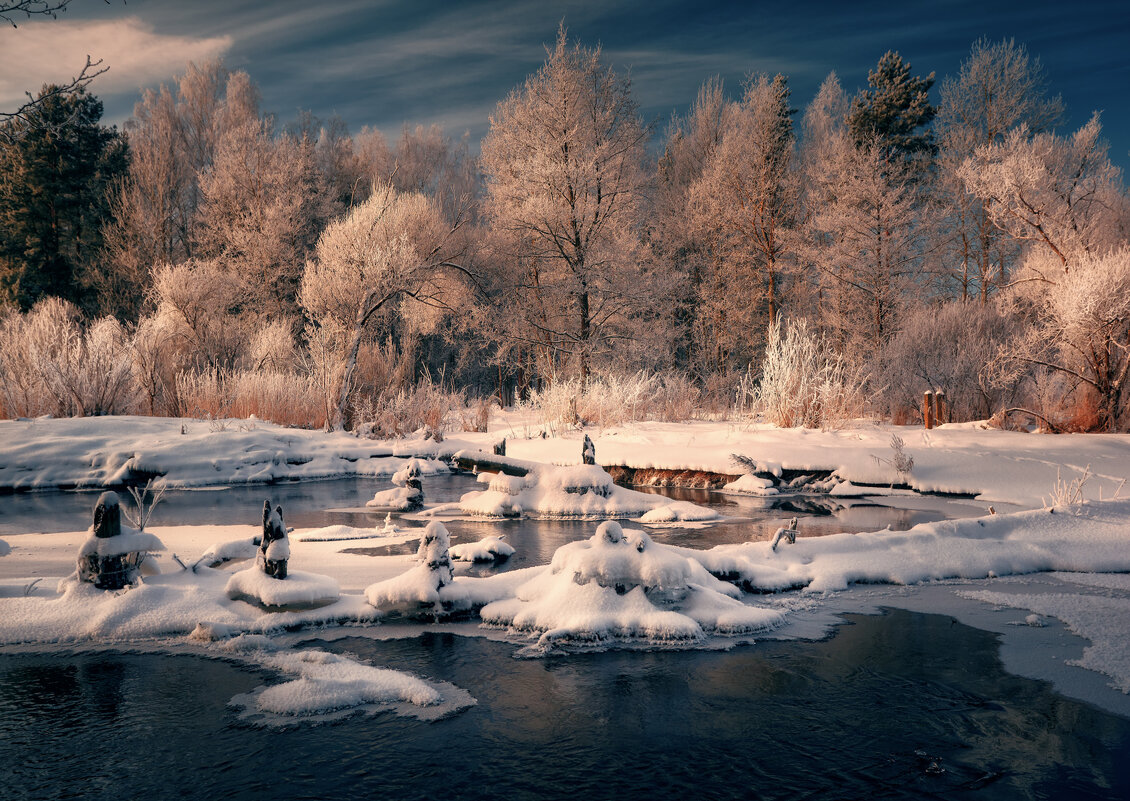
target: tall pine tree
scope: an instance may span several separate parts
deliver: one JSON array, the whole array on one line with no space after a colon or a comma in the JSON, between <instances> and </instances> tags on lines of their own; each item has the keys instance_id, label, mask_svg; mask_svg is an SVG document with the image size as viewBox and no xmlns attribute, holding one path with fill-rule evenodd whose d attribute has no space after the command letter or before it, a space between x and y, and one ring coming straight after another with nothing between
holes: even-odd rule
<instances>
[{"instance_id":1,"label":"tall pine tree","mask_svg":"<svg viewBox=\"0 0 1130 801\"><path fill-rule=\"evenodd\" d=\"M930 103L928 93L934 82L934 73L930 73L925 79L911 75L911 65L903 60L897 52L889 51L879 61L876 69L868 72L869 90L861 92L853 101L848 116L848 125L856 145L862 147L878 144L888 155L909 157L922 153L932 153L935 148L932 132L927 126L935 116L935 109Z\"/></svg>"},{"instance_id":2,"label":"tall pine tree","mask_svg":"<svg viewBox=\"0 0 1130 801\"><path fill-rule=\"evenodd\" d=\"M81 89L69 94L52 94L52 87L44 87L31 120L11 120L3 126L0 149L0 302L7 301L25 310L45 295L68 299L89 312L94 311L94 293L88 291L98 267L102 246L101 228L108 216L107 190L111 182L124 173L129 159L126 142L116 129L99 125L103 110L102 102Z\"/></svg>"}]
</instances>

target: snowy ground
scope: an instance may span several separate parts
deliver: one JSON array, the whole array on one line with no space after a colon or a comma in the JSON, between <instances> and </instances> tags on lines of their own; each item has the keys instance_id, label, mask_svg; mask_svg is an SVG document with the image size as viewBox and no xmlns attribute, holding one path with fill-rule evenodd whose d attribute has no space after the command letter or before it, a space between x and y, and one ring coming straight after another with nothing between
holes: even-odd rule
<instances>
[{"instance_id":1,"label":"snowy ground","mask_svg":"<svg viewBox=\"0 0 1130 801\"><path fill-rule=\"evenodd\" d=\"M834 535L781 544L749 543L698 551L655 544L633 524L624 524L623 537L599 537L563 548L552 564L475 579L458 563L445 597L462 598L499 632L544 653L562 640L594 646L710 647L757 638L823 636L840 613L892 606L949 614L1002 635L1004 664L1018 673L1053 680L1062 691L1130 717L1130 500L1109 500L1130 472L1130 436L1055 436L1016 434L957 425L935 430L866 425L838 432L789 431L710 424L640 424L594 434L598 463L733 472L731 452L787 468L835 470L843 479L872 483L895 480L886 464L892 430L901 435L916 463L910 483L921 489L979 493L980 501L1015 505L1022 511L917 526L909 531ZM389 528L297 530L291 534L291 566L323 596L311 606L296 581L294 604L270 608L230 597L231 577L251 565L238 559L210 568L198 563L205 553L239 555L257 527L209 525L153 528L166 547L159 560L162 572L123 592L105 592L67 581L87 532L6 535L0 551L0 628L0 645L199 641L298 677L280 689L245 700L251 715L279 715L386 704L453 710L474 700L371 666L273 650L279 633L296 626L381 625L389 612L366 601L365 589L381 585L378 600L422 570L413 556L372 556L348 551L360 541L405 542L415 536ZM508 455L569 465L580 461L580 433L560 438L517 438L514 425L502 420L502 430L433 442L374 443L345 435L284 429L258 422L218 426L199 421L105 418L0 422L0 486L37 487L112 484L128 470L165 474L170 481L190 486L360 473L391 473L404 462L392 454L439 455L468 447L487 447L506 434ZM1088 466L1096 476L1083 487L1086 504L1044 509L1057 478L1072 479Z\"/></svg>"}]
</instances>

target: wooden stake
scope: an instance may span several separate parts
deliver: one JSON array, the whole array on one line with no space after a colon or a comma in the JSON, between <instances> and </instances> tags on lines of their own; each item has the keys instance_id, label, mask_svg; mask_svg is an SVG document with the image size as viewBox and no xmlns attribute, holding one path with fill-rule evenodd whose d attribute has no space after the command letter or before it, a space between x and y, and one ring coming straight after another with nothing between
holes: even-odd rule
<instances>
[{"instance_id":1,"label":"wooden stake","mask_svg":"<svg viewBox=\"0 0 1130 801\"><path fill-rule=\"evenodd\" d=\"M926 430L932 429L934 425L934 394L928 390L924 392L923 410L924 426Z\"/></svg>"}]
</instances>

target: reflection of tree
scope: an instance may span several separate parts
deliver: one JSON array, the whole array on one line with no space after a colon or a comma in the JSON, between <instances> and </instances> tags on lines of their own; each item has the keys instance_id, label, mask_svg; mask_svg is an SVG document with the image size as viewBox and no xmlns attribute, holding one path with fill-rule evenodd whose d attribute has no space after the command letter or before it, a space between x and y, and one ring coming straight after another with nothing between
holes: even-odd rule
<instances>
[{"instance_id":1,"label":"reflection of tree","mask_svg":"<svg viewBox=\"0 0 1130 801\"><path fill-rule=\"evenodd\" d=\"M79 680L83 693L83 704L88 714L99 722L116 720L120 715L125 698L123 688L127 675L127 666L119 659L106 658L81 662L79 672Z\"/></svg>"}]
</instances>

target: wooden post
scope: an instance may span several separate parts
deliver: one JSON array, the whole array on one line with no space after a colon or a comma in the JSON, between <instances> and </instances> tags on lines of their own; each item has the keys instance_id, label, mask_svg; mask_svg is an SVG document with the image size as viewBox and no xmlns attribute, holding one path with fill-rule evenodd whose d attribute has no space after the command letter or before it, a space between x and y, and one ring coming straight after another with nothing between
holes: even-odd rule
<instances>
[{"instance_id":1,"label":"wooden post","mask_svg":"<svg viewBox=\"0 0 1130 801\"><path fill-rule=\"evenodd\" d=\"M949 411L944 391L939 390L935 392L936 418L936 423L939 425L949 422Z\"/></svg>"},{"instance_id":2,"label":"wooden post","mask_svg":"<svg viewBox=\"0 0 1130 801\"><path fill-rule=\"evenodd\" d=\"M934 403L933 405L934 396L932 392L928 390L924 392L923 411L924 426L926 430L932 429L934 424Z\"/></svg>"}]
</instances>

